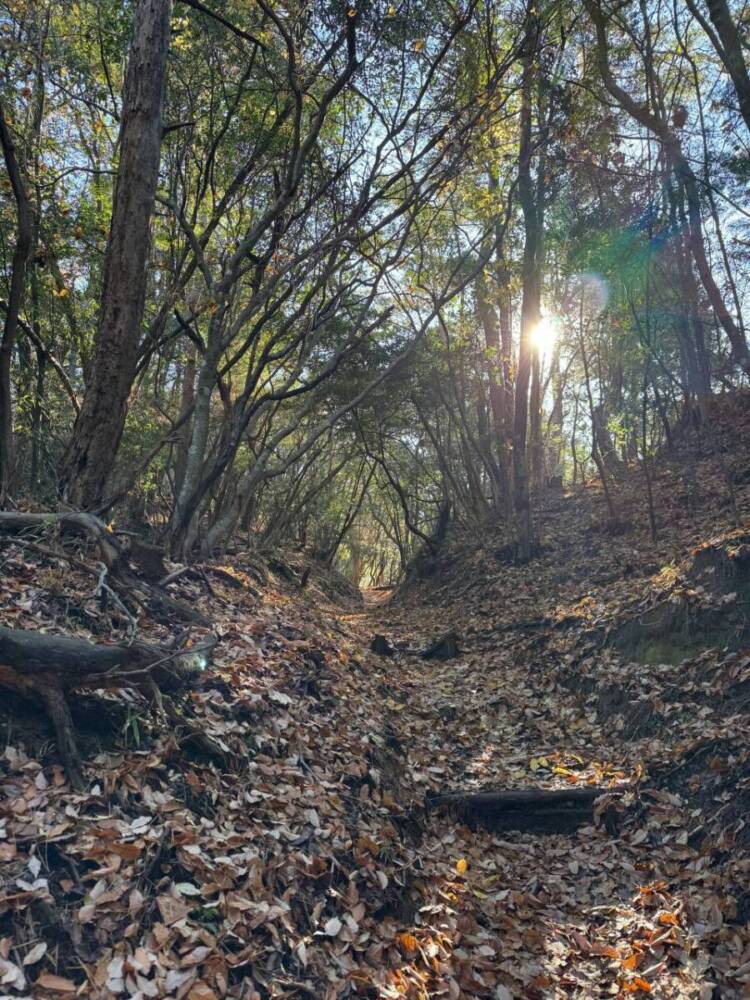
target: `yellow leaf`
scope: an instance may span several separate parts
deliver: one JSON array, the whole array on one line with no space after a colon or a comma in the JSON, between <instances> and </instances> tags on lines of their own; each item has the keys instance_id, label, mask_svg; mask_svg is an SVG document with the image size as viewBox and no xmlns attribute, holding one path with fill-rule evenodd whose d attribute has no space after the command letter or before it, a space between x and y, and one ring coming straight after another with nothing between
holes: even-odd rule
<instances>
[{"instance_id":1,"label":"yellow leaf","mask_svg":"<svg viewBox=\"0 0 750 1000\"><path fill-rule=\"evenodd\" d=\"M419 52L423 51L425 47L425 42L421 39L417 39L414 44L414 51Z\"/></svg>"},{"instance_id":2,"label":"yellow leaf","mask_svg":"<svg viewBox=\"0 0 750 1000\"><path fill-rule=\"evenodd\" d=\"M468 864L466 859L461 858L456 864L456 871L460 876L466 873L468 869Z\"/></svg>"}]
</instances>

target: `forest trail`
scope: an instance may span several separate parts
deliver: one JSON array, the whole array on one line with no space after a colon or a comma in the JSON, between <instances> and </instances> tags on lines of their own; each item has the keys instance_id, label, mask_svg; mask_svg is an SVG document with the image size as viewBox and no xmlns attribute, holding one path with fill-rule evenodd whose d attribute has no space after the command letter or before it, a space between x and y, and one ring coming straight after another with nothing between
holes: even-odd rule
<instances>
[{"instance_id":1,"label":"forest trail","mask_svg":"<svg viewBox=\"0 0 750 1000\"><path fill-rule=\"evenodd\" d=\"M749 1000L750 976L750 19L745 1L369 0L14 0L0 4L0 986L0 1000L581 1000L648 995L661 1000Z\"/></svg>"},{"instance_id":2,"label":"forest trail","mask_svg":"<svg viewBox=\"0 0 750 1000\"><path fill-rule=\"evenodd\" d=\"M450 950L453 975L429 974L430 960L404 964L403 980L424 978L428 996L547 997L602 997L635 994L663 997L713 998L708 953L691 934L689 894L678 884L685 851L680 837L655 849L644 829L636 826L617 838L590 823L566 835L472 830L448 816L431 816L411 866L424 900L411 929L423 960ZM633 775L645 771L649 763L587 714L580 700L535 668L529 632L510 623L501 637L475 634L461 641L461 656L448 660L415 661L416 652L436 636L453 629L461 635L467 622L447 619L443 610L418 605L405 606L378 598L368 601L364 611L344 618L363 638L383 633L399 651L392 659L381 657L385 724L401 766L395 764L390 774L403 797L419 798L437 791L526 788L551 789L591 784L630 789ZM678 827L677 814L662 802L663 821ZM403 983L397 983L387 995L402 996ZM454 858L453 871L446 874L446 858ZM626 792L626 802L633 805L634 793Z\"/></svg>"},{"instance_id":3,"label":"forest trail","mask_svg":"<svg viewBox=\"0 0 750 1000\"><path fill-rule=\"evenodd\" d=\"M89 784L81 795L68 786L43 718L7 697L0 853L4 878L0 962L9 996L183 997L192 1000L347 997L554 1000L636 995L693 1000L741 1000L750 981L748 813L750 809L750 767L747 747L750 659L729 633L743 620L745 578L718 578L729 567L750 571L750 534L707 512L704 524L684 505L679 464L659 479L659 505L669 529L655 546L644 533L646 518L637 480L628 499L635 527L615 536L606 528L600 489L550 493L536 514L545 534L543 551L526 566L509 566L493 537L457 539L426 579L392 594L368 594L362 604L319 569L300 587L303 562L268 572L261 587L253 559L241 554L223 566L177 580L173 593L212 619L219 641L212 664L169 725L132 697L76 697L72 704ZM447 790L595 787L620 789L618 830L587 823L567 834L472 830L453 815L424 810L425 799ZM23 539L4 545L0 607L13 626L68 632L74 615L92 633L112 630L117 607L103 609L80 562L71 569L62 550L29 547ZM647 661L631 641L620 651L616 638L656 615L660 657ZM714 512L724 486L711 462L698 468L693 485ZM420 650L454 629L460 654L444 661L422 659ZM702 627L719 621L727 634L704 649ZM672 608L689 615L699 632L674 631ZM395 647L395 656L380 656L368 647L377 633ZM144 639L162 642L168 627L145 620ZM738 496L744 512L750 500L750 484Z\"/></svg>"}]
</instances>

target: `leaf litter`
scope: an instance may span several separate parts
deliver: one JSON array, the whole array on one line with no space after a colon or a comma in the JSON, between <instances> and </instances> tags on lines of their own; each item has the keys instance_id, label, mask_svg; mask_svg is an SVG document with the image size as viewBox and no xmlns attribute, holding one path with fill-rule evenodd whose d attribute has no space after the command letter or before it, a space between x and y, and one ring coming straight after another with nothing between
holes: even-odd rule
<instances>
[{"instance_id":1,"label":"leaf litter","mask_svg":"<svg viewBox=\"0 0 750 1000\"><path fill-rule=\"evenodd\" d=\"M707 543L728 559L744 560L750 498L747 484L737 490L738 528L720 502L724 485L711 460L696 464L689 484L703 499L699 507L684 502L685 462L677 458L655 481L662 533L655 545L646 535L642 491L637 481L621 486L635 527L621 536L606 533L602 497L597 487L546 497L539 511L545 550L527 567L510 567L492 555L495 538L455 540L434 578L362 607L330 600L315 583L304 593L272 577L262 591L215 585L212 597L185 580L177 589L210 616L221 639L212 665L182 707L186 728L159 723L130 692L102 694L97 703L114 714L114 734L94 733L85 745L89 791L73 793L48 738L9 719L2 762L0 981L2 995L13 997L249 998L317 997L575 998L645 996L712 1000L750 995L750 827L750 756L747 750L750 662L746 638L696 648L671 663L632 658L617 645L618 629L670 604L697 620L740 601L699 580L693 571ZM566 834L488 833L422 810L425 796L447 790L578 787L619 789L617 832L592 822ZM64 594L55 579L64 564L19 546L4 546L0 606L8 623L101 638L116 634L118 624L90 598L90 581L66 570ZM459 657L425 662L416 653L448 628L462 637ZM368 648L373 634L386 636L396 655L381 657ZM193 736L197 724L222 751L213 758ZM165 639L169 626L145 619L140 625L154 639ZM240 554L224 568L241 580L246 569Z\"/></svg>"}]
</instances>

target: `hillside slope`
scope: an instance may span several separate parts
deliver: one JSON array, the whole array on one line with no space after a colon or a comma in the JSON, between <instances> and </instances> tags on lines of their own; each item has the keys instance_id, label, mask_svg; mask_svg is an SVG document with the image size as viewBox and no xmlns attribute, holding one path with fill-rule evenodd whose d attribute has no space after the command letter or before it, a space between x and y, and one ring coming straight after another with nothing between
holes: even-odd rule
<instances>
[{"instance_id":1,"label":"hillside slope","mask_svg":"<svg viewBox=\"0 0 750 1000\"><path fill-rule=\"evenodd\" d=\"M172 588L211 619L219 640L212 665L179 703L180 719L167 721L133 691L88 695L72 706L89 786L79 795L68 784L43 717L18 695L5 698L2 770L0 977L7 996L247 998L314 997L584 998L646 994L667 998L740 998L750 991L750 833L750 756L747 749L750 673L746 622L750 597L750 485L746 409L727 406L719 412L724 459L678 455L654 481L659 537L649 537L642 478L636 470L617 490L632 527L610 534L599 488L547 495L541 507L544 552L524 568L503 562L501 537L455 541L430 579L386 600L374 596L362 606L330 579L261 568L244 555ZM17 540L3 546L3 623L107 638L122 634L117 610L92 597L92 579L54 553ZM615 821L558 833L471 830L457 815L423 809L425 799L447 790L597 787L610 788ZM423 660L419 651L448 630L458 633L459 656L446 660ZM138 623L145 637L162 641L175 625L145 617ZM368 647L377 632L395 647L394 656L378 656ZM727 466L731 465L734 504L727 502Z\"/></svg>"}]
</instances>

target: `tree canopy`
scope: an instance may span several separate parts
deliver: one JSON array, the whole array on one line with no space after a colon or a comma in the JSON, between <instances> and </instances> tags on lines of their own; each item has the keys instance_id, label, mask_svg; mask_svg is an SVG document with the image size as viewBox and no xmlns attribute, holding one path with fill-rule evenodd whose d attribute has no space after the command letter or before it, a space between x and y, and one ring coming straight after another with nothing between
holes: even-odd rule
<instances>
[{"instance_id":1,"label":"tree canopy","mask_svg":"<svg viewBox=\"0 0 750 1000\"><path fill-rule=\"evenodd\" d=\"M505 523L513 559L528 560L542 539L533 506L541 487L601 477L614 523L618 522L618 474L629 464L648 465L684 424L711 442L710 396L746 382L750 364L745 326L750 105L743 8L723 0L654 3L456 2L273 3L265 0L146 0L125 4L99 0L14 0L0 5L0 133L5 165L0 225L3 336L0 352L0 479L5 506L65 504L145 528L178 559L220 552L241 539L309 547L362 582L391 583L437 547L449 524Z\"/></svg>"}]
</instances>

